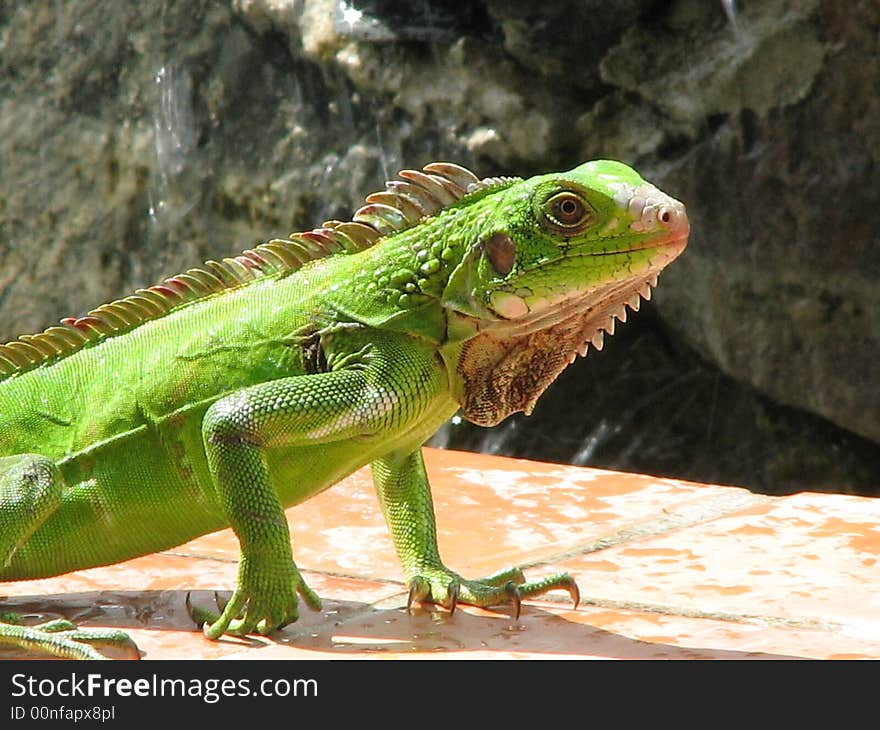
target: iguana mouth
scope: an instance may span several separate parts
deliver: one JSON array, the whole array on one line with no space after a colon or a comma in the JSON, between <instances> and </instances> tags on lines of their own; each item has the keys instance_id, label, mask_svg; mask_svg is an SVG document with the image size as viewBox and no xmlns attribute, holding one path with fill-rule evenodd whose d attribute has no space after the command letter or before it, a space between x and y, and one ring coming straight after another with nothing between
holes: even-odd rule
<instances>
[{"instance_id":1,"label":"iguana mouth","mask_svg":"<svg viewBox=\"0 0 880 730\"><path fill-rule=\"evenodd\" d=\"M610 330L608 334L613 334L615 319L626 321L626 306L637 311L641 298L650 299L651 289L657 284L658 274L654 273L638 281L617 282L598 287L567 299L539 312L514 320L494 320L486 323L485 329L500 337L521 337L540 331L549 330L566 321L577 319L595 326L582 328L583 335L590 329L594 331ZM585 337L585 344L589 344L593 336Z\"/></svg>"},{"instance_id":2,"label":"iguana mouth","mask_svg":"<svg viewBox=\"0 0 880 730\"><path fill-rule=\"evenodd\" d=\"M599 352L603 349L605 336L614 335L617 322L623 323L627 321L628 310L638 311L643 300L650 300L652 289L658 284L658 273L653 273L641 280L613 284L588 292L565 303L544 314L510 329L494 327L492 333L503 340L528 340L533 347L537 339L552 347L560 363L554 368L553 380L566 367L574 362L578 356L586 357L591 347ZM540 393L535 393L535 402Z\"/></svg>"},{"instance_id":3,"label":"iguana mouth","mask_svg":"<svg viewBox=\"0 0 880 730\"><path fill-rule=\"evenodd\" d=\"M573 348L572 361L576 355L585 356L591 343L597 351L602 349L604 334L614 335L615 321L626 322L627 308L638 311L642 299L650 300L652 290L657 284L660 271L683 251L687 240L687 235L652 244L643 248L652 248L663 254L641 277L599 285L573 295L540 310L518 318L486 321L481 328L490 329L497 337L520 337L544 330L553 330L560 324L574 319L580 321L578 345ZM612 255L607 253L589 255Z\"/></svg>"}]
</instances>

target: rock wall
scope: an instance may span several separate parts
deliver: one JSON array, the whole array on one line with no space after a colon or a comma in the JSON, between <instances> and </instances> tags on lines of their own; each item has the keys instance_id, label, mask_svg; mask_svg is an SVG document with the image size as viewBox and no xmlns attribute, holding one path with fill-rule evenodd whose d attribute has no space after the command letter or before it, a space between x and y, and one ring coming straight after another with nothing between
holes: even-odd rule
<instances>
[{"instance_id":1,"label":"rock wall","mask_svg":"<svg viewBox=\"0 0 880 730\"><path fill-rule=\"evenodd\" d=\"M487 0L453 4L436 0L237 0L226 2L147 0L137 3L32 0L0 6L0 335L6 338L36 330L193 264L348 212L396 170L443 158L462 162L482 174L528 174L567 167L597 156L621 158L688 204L694 231L689 251L663 277L656 308L631 321L602 354L577 363L545 398L532 419L517 418L492 432L452 425L437 438L441 443L743 484L766 490L805 488L880 491L880 286L880 187L876 185L880 139L879 7L868 0L843 4L819 0L725 1Z\"/></svg>"}]
</instances>

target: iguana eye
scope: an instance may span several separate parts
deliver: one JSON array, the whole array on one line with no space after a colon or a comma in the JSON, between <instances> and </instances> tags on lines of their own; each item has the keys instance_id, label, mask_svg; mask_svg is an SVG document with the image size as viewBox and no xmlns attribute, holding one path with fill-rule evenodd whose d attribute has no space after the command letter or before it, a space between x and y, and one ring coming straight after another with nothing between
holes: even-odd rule
<instances>
[{"instance_id":1,"label":"iguana eye","mask_svg":"<svg viewBox=\"0 0 880 730\"><path fill-rule=\"evenodd\" d=\"M592 222L592 211L581 197L572 192L560 192L549 199L546 204L545 215L548 223L553 227L565 233L573 233L581 230Z\"/></svg>"}]
</instances>

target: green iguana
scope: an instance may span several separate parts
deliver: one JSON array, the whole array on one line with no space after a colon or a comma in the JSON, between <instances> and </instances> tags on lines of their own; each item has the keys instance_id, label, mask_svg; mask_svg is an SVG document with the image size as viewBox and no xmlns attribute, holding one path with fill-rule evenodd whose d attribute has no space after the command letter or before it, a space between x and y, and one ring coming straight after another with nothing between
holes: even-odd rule
<instances>
[{"instance_id":1,"label":"green iguana","mask_svg":"<svg viewBox=\"0 0 880 730\"><path fill-rule=\"evenodd\" d=\"M313 609L321 604L294 564L284 509L308 499L369 462L379 500L408 580L409 599L445 605L510 603L554 589L567 589L577 604L577 586L566 573L527 583L516 567L481 580L466 580L444 566L438 554L431 494L419 447L458 410L473 423L492 426L516 411L530 412L539 396L577 355L603 346L603 337L650 293L659 272L685 249L689 226L684 207L617 161L592 161L569 172L530 178L479 178L455 164L437 163L401 175L383 191L369 196L350 222L331 221L316 229L261 244L232 258L210 262L41 332L0 345L0 580L41 578L169 549L202 534L232 526L241 548L237 588L219 613L190 609L210 640L229 634L268 633L297 620L298 595ZM0 642L45 650L60 656L101 658L93 643L128 641L122 632L83 631L63 620L25 628L9 613L0 624Z\"/></svg>"}]
</instances>

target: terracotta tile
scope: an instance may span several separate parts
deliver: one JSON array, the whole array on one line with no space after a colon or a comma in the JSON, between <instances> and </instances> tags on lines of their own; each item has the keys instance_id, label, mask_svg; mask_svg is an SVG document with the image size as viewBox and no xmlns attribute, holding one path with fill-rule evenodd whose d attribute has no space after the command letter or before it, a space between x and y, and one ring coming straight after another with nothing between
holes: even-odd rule
<instances>
[{"instance_id":1,"label":"terracotta tile","mask_svg":"<svg viewBox=\"0 0 880 730\"><path fill-rule=\"evenodd\" d=\"M797 658L823 659L828 658L880 658L880 639L867 641L819 629L794 628L757 622L751 623L724 621L671 614L666 614L587 606L576 611L560 611L554 608L549 610L570 621L607 632L610 636L651 644L657 658L762 659ZM622 651L613 656L628 658Z\"/></svg>"},{"instance_id":2,"label":"terracotta tile","mask_svg":"<svg viewBox=\"0 0 880 730\"><path fill-rule=\"evenodd\" d=\"M286 513L291 533L294 558L300 568L359 576L402 580L402 572L377 502L369 471L362 470L299 506L288 509ZM239 545L231 530L225 530L192 540L172 551L181 554L216 557L237 561L239 554Z\"/></svg>"},{"instance_id":3,"label":"terracotta tile","mask_svg":"<svg viewBox=\"0 0 880 730\"><path fill-rule=\"evenodd\" d=\"M754 498L743 489L695 484L676 480L435 449L424 449L435 502L441 555L449 566L473 578L510 566L541 561L652 517L685 501L703 505ZM362 470L324 493L288 511L295 559L301 567L370 578L402 580L402 573L376 499L368 470ZM224 531L189 542L174 552L238 559L238 544L230 531Z\"/></svg>"},{"instance_id":4,"label":"terracotta tile","mask_svg":"<svg viewBox=\"0 0 880 730\"><path fill-rule=\"evenodd\" d=\"M29 623L64 617L83 627L121 629L128 632L146 658L218 658L246 647L251 651L278 641L284 642L362 611L392 595L401 595L399 586L304 572L305 581L323 598L323 609L317 612L300 603L300 620L269 638L226 638L217 642L207 641L191 620L185 608L186 595L191 592L192 604L213 610L215 590L224 599L228 599L235 584L237 566L233 563L159 554L108 567L92 569L50 579L4 584L3 609L24 614ZM1 646L0 659L27 655Z\"/></svg>"},{"instance_id":5,"label":"terracotta tile","mask_svg":"<svg viewBox=\"0 0 880 730\"><path fill-rule=\"evenodd\" d=\"M567 569L577 576L587 605L571 612L564 593L524 605L522 619L514 622L506 610L491 611L462 607L451 617L442 609L416 607L411 616L402 611L405 595L398 565L366 471L287 513L292 529L295 556L308 582L325 600L321 613L302 608L300 621L269 637L209 642L193 627L183 605L188 590L197 605L209 607L216 589L228 594L235 585L239 545L229 529L209 535L162 554L49 579L2 584L3 609L70 618L86 626L122 628L130 632L148 658L476 658L637 658L880 657L880 501L824 494L771 499L734 488L454 452L426 450L438 515L441 551L449 565L470 577L525 562L529 578ZM2 648L0 657L19 655Z\"/></svg>"},{"instance_id":6,"label":"terracotta tile","mask_svg":"<svg viewBox=\"0 0 880 730\"><path fill-rule=\"evenodd\" d=\"M564 561L562 567L578 575L583 593L593 600L654 605L680 612L767 617L805 626L825 626L843 636L880 642L880 500L825 494L800 494L775 500L707 522Z\"/></svg>"},{"instance_id":7,"label":"terracotta tile","mask_svg":"<svg viewBox=\"0 0 880 730\"><path fill-rule=\"evenodd\" d=\"M443 611L415 611L410 617L398 608L359 614L340 625L298 638L294 647L278 641L255 652L245 649L224 656L233 659L324 659L328 658L491 659L717 659L880 658L880 641L868 642L823 631L763 626L584 606L575 612L551 606L529 605L517 622L506 614L464 607L451 617Z\"/></svg>"},{"instance_id":8,"label":"terracotta tile","mask_svg":"<svg viewBox=\"0 0 880 730\"><path fill-rule=\"evenodd\" d=\"M753 498L743 489L701 485L670 479L498 457L487 459L484 455L432 450L426 454L435 496L441 551L448 563L468 575L482 575L508 566L539 562L610 536L621 530L636 529L639 523L661 516L665 510L689 503L708 505Z\"/></svg>"}]
</instances>

